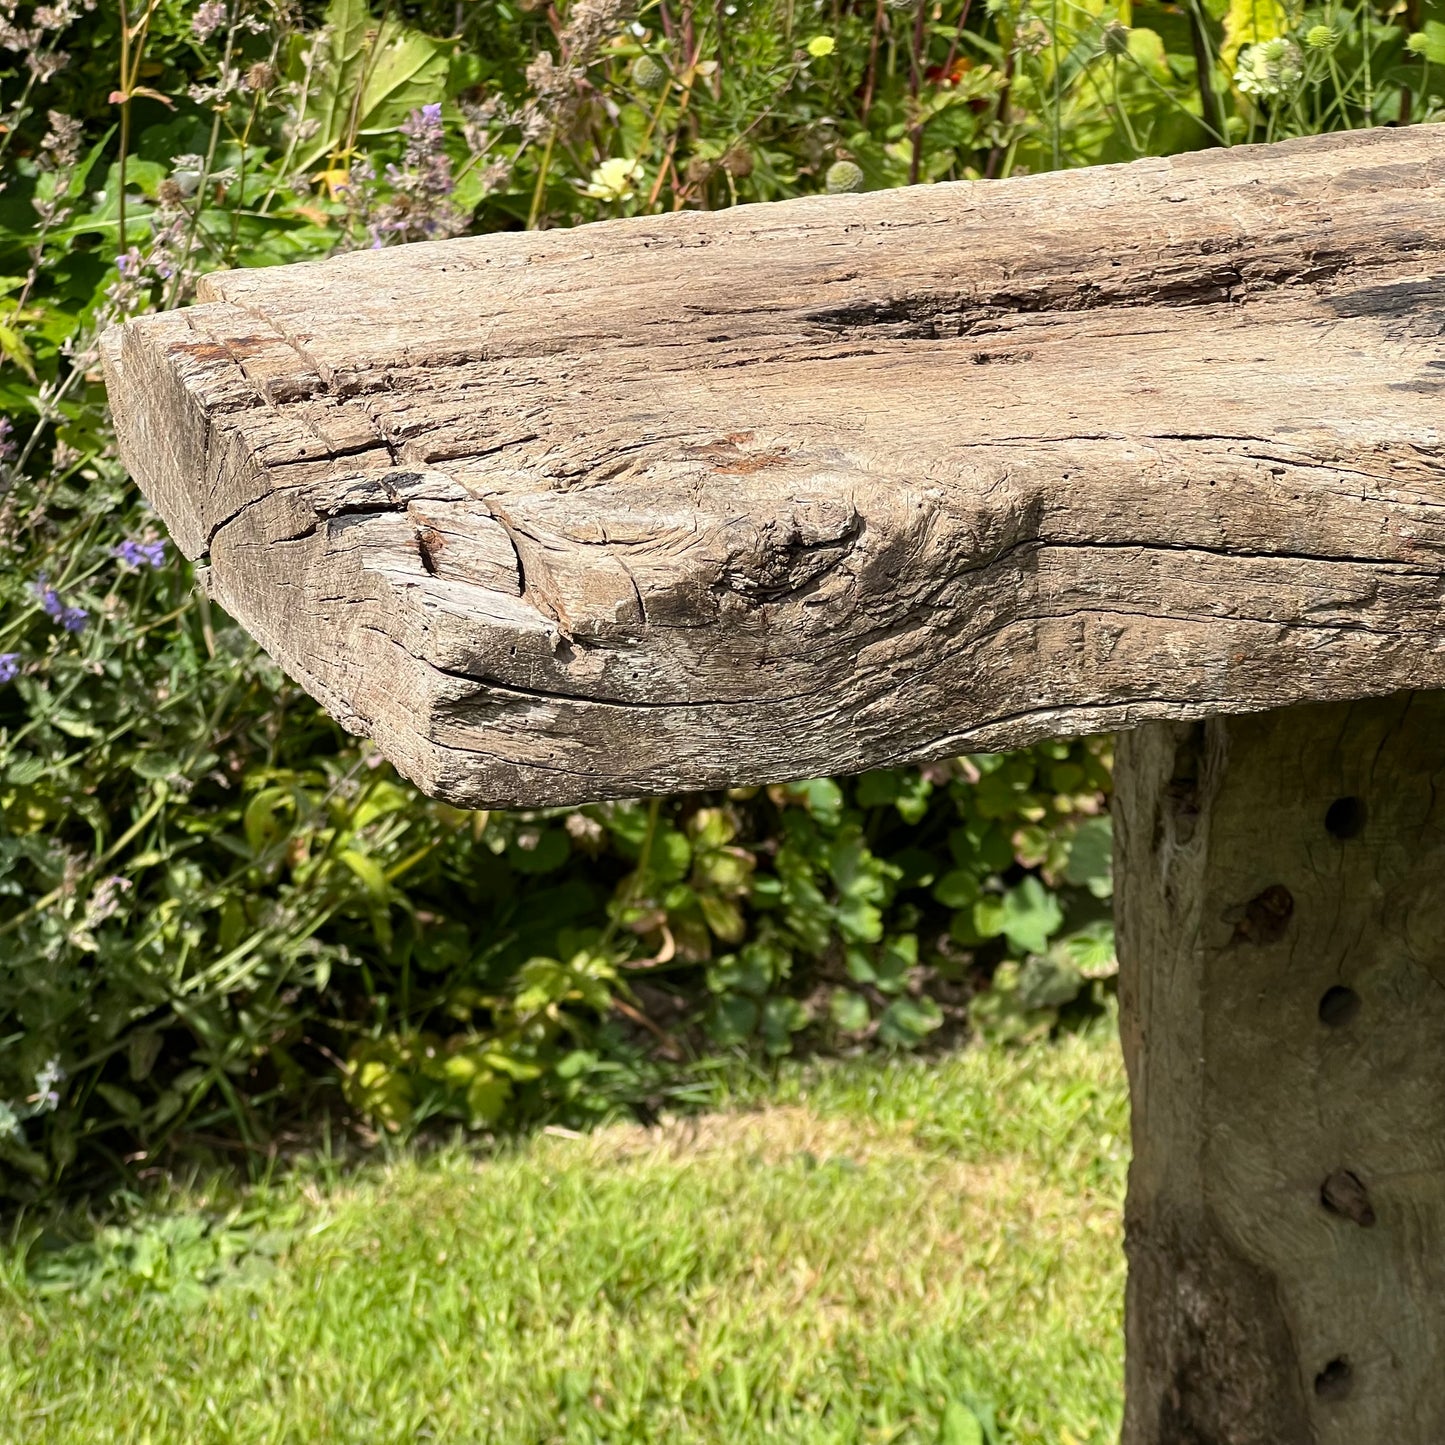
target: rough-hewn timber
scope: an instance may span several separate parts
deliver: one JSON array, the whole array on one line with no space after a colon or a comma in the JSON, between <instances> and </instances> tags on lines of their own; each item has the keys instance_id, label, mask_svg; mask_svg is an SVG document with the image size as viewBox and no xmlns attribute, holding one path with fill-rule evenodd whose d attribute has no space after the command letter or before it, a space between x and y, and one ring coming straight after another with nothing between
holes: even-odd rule
<instances>
[{"instance_id":1,"label":"rough-hewn timber","mask_svg":"<svg viewBox=\"0 0 1445 1445\"><path fill-rule=\"evenodd\" d=\"M110 344L109 377L125 458L220 601L324 704L430 792L467 804L558 802L846 770L1136 723L1445 684L1445 477L1440 428L1445 377L1445 127L1420 127L1140 162L1131 166L453 241L209 278L197 307L132 323Z\"/></svg>"},{"instance_id":2,"label":"rough-hewn timber","mask_svg":"<svg viewBox=\"0 0 1445 1445\"><path fill-rule=\"evenodd\" d=\"M1127 1445L1436 1445L1445 1437L1445 903L1445 693L1432 692L1189 723L1152 723L1120 739L1115 807L1123 1021L1134 1114L1134 1155L1126 1210L1129 1259Z\"/></svg>"}]
</instances>

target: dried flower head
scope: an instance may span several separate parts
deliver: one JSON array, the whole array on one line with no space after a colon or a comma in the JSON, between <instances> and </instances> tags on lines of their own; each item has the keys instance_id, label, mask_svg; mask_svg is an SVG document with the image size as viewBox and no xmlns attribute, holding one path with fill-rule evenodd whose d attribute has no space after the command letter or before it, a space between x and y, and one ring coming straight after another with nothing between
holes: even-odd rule
<instances>
[{"instance_id":1,"label":"dried flower head","mask_svg":"<svg viewBox=\"0 0 1445 1445\"><path fill-rule=\"evenodd\" d=\"M226 6L223 0L204 0L192 18L191 25L192 34L197 40L205 41L226 22Z\"/></svg>"}]
</instances>

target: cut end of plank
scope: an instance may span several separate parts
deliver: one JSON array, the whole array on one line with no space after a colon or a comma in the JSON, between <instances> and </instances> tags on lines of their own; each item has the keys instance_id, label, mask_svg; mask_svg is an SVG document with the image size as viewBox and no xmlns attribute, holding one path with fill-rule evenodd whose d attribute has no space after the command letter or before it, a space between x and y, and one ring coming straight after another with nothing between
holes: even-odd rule
<instances>
[{"instance_id":1,"label":"cut end of plank","mask_svg":"<svg viewBox=\"0 0 1445 1445\"><path fill-rule=\"evenodd\" d=\"M123 457L216 597L343 725L368 736L425 791L466 806L531 806L853 771L1069 734L1445 684L1440 407L1445 381L1445 130L1419 126L1087 171L604 223L571 231L470 238L208 278L196 307L133 321L106 339L105 363Z\"/></svg>"}]
</instances>

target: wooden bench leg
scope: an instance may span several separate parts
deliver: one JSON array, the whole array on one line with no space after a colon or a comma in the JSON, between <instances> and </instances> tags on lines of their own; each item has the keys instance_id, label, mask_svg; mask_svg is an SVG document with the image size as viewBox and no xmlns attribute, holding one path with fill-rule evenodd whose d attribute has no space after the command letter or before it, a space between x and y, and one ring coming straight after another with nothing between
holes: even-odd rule
<instances>
[{"instance_id":1,"label":"wooden bench leg","mask_svg":"<svg viewBox=\"0 0 1445 1445\"><path fill-rule=\"evenodd\" d=\"M1122 1024L1132 1095L1133 1160L1126 1217L1128 1261L1125 1445L1434 1445L1445 1441L1445 693L1429 692L1182 724L1151 724L1119 740L1116 816Z\"/></svg>"}]
</instances>

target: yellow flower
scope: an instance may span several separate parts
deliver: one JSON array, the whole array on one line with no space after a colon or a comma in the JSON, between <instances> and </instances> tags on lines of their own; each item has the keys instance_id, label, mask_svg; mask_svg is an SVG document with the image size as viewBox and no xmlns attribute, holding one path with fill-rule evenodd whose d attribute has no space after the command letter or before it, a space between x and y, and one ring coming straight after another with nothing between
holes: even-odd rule
<instances>
[{"instance_id":1,"label":"yellow flower","mask_svg":"<svg viewBox=\"0 0 1445 1445\"><path fill-rule=\"evenodd\" d=\"M629 200L642 178L642 167L639 161L622 157L615 157L604 161L602 165L592 171L586 193L591 197L618 202Z\"/></svg>"},{"instance_id":2,"label":"yellow flower","mask_svg":"<svg viewBox=\"0 0 1445 1445\"><path fill-rule=\"evenodd\" d=\"M835 49L835 41L831 36L819 35L810 40L806 47L808 53L815 58L825 57L833 53Z\"/></svg>"}]
</instances>

